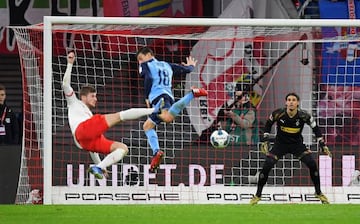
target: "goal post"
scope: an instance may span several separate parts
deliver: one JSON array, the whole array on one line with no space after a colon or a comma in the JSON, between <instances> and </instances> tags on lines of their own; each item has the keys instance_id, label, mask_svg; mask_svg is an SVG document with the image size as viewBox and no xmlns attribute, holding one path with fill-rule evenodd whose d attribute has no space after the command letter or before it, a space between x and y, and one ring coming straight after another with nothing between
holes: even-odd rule
<instances>
[{"instance_id":1,"label":"goal post","mask_svg":"<svg viewBox=\"0 0 360 224\"><path fill-rule=\"evenodd\" d=\"M48 110L44 109L44 131L43 129L44 137L44 158L43 162L44 166L44 176L43 199L43 204L52 204L52 200L51 196L53 192L52 189L52 143L53 145L52 136L52 110ZM44 51L44 95L44 108L52 108L52 71L52 23L51 19L48 17L44 17L44 35L43 39Z\"/></svg>"},{"instance_id":2,"label":"goal post","mask_svg":"<svg viewBox=\"0 0 360 224\"><path fill-rule=\"evenodd\" d=\"M43 24L24 27L13 27L18 42L20 58L29 102L30 114L38 113L40 125L34 132L38 135L37 146L24 146L17 203L28 203L32 190L40 188L43 192L43 204L58 204L176 203L247 203L256 190L254 181L264 159L258 148L264 122L271 111L283 105L286 92L296 92L300 95L302 108L307 110L315 116L335 156L331 159L320 154L310 129L304 128L304 142L311 148L319 165L323 190L333 203L360 203L353 188L348 186L359 163L360 154L355 147L357 139L347 132L349 128L358 134L357 128L360 92L360 83L357 76L357 54L359 38L358 34L346 34L347 29L360 27L360 22L356 20L244 19L204 18L64 17L45 16ZM137 49L147 45L153 47L156 55L171 62L181 63L189 54L199 60L195 71L183 77L174 77L174 98L179 99L194 86L205 87L210 95L206 98L195 99L172 124L161 124L157 129L161 147L165 149L166 156L158 174L152 174L147 171L151 156L142 128L144 119L133 121L110 130L106 135L128 144L130 152L124 160L110 168L111 176L109 180L97 181L85 172L91 162L89 154L76 148L71 138L71 133L67 124L66 105L60 85L66 63L66 52L70 49L75 51L77 58L72 73L72 85L77 92L83 83L97 87L100 107L96 113L110 113L133 107L144 107L142 79L138 76L137 63L134 56ZM319 203L313 196L313 187L305 167L291 156L285 156L270 173L268 185L264 187L265 203L289 203L296 202ZM232 143L224 150L213 149L208 141L209 134L218 124L232 135ZM253 114L251 125L244 127L224 115L224 109L230 106L241 116ZM236 94L239 90L247 96L250 103L249 109L238 106ZM44 173L36 176L44 181L33 185L28 179L34 178L33 169ZM41 152L35 159L41 161L37 168L30 168L33 152ZM32 99L34 94L43 99L39 109L31 108L38 103ZM24 141L34 142L34 135L26 136ZM336 66L330 63L344 58L344 62ZM28 128L33 127L37 121L30 119ZM324 61L324 56L333 57L330 61ZM25 62L30 58L31 66L27 67ZM338 100L344 99L340 106ZM332 74L333 70L340 74ZM336 99L339 94L344 95Z\"/></svg>"}]
</instances>

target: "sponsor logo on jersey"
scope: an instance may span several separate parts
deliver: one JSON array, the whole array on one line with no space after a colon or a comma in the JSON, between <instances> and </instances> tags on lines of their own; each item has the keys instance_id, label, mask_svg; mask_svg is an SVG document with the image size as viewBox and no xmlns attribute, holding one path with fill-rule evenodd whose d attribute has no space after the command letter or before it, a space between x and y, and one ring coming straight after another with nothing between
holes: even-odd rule
<instances>
[{"instance_id":1,"label":"sponsor logo on jersey","mask_svg":"<svg viewBox=\"0 0 360 224\"><path fill-rule=\"evenodd\" d=\"M285 127L282 126L280 127L283 132L290 133L292 134L300 132L300 128L297 128Z\"/></svg>"}]
</instances>

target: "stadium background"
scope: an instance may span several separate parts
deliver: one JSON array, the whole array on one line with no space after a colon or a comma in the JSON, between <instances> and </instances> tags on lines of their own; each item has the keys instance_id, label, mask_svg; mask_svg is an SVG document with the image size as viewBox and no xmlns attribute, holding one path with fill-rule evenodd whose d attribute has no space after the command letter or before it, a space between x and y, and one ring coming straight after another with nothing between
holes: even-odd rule
<instances>
[{"instance_id":1,"label":"stadium background","mask_svg":"<svg viewBox=\"0 0 360 224\"><path fill-rule=\"evenodd\" d=\"M218 164L227 163L225 164L238 163L243 158L248 158L249 147L243 145L237 154L230 151L221 152L212 150L208 150L208 145L202 145L195 142L190 142L192 146L184 144L183 147L194 147L197 143L198 151L187 151L175 152L174 164L182 164L183 169L178 171L173 175L176 177L173 184L184 183L188 182L178 177L183 177L182 173L188 173L188 170L185 170L188 164L200 164L205 167L209 167L209 164ZM36 24L42 20L35 21L40 18L36 16L30 23L27 19L32 14L26 13L26 11L33 11L34 12L41 8L42 12L47 12L42 15L49 15L49 12L54 13L64 13L64 15L88 15L88 13L93 13L89 15L101 16L102 9L101 6L106 6L101 4L100 3L99 8L95 9L90 6L86 7L86 3L82 8L80 3L78 7L84 10L74 10L71 4L69 5L65 4L64 1L59 1L60 5L57 10L50 9L50 3L47 8L42 6L38 8L34 7L37 4L33 4L33 8L24 6L25 12L22 14L25 16L19 20L10 20L9 24L3 24L4 26L9 25L26 25L26 23ZM191 16L198 17L205 16L215 17L223 10L215 8L219 6L217 1L211 2L211 4L206 0L206 4L201 1L192 1L192 5L184 0L183 3L188 6L187 11L185 10L183 14L179 13L182 11L170 10L174 14L171 16ZM329 143L334 146L336 142L341 144L342 153L353 155L358 159L359 157L358 150L354 147L358 145L356 135L358 134L357 129L352 131L351 133L347 133L348 129L344 126L339 137L332 139ZM316 7L309 9L307 16L314 17L332 18L335 11L339 18L348 18L346 8L342 8L344 12L342 16L337 10L342 7L348 7L340 2L331 4L327 1L319 1L322 7L318 8L320 11L316 11ZM3 29L2 32L7 33L2 40L0 47L2 55L1 58L12 58L16 59L17 50L14 44L14 39L10 38L12 33L7 29ZM309 185L309 180L306 175L302 178L276 179L270 180L269 184L282 184L294 186L299 185ZM342 167L340 155L338 155L339 157L333 165L334 178L333 179L333 185L338 186L343 185L342 172L341 167ZM275 18L285 14L284 10L279 12L279 8L263 7L269 9L263 16L269 18ZM121 105L124 109L133 106L138 106L142 99L141 95L137 98L132 98L131 101L126 101ZM171 59L176 62L188 54L190 46L186 47L183 47L184 51L180 54L172 55ZM338 79L334 80L325 76L321 76L320 78L323 82L324 88L328 88L329 84L339 83ZM139 125L132 122L127 128L123 128L117 131L115 135L124 136L128 136L129 131L132 127L132 125ZM128 15L129 11L124 10L123 4L120 8L124 11L107 11L103 9L103 14L113 15L117 13L116 15ZM248 184L247 180L233 180L235 179L227 180L222 184L228 185L235 184L235 185ZM66 181L66 176L59 170L54 172L54 176L62 176L57 184L64 184ZM5 194L6 195L13 195L14 183L13 181L11 185L2 184L3 188L11 194ZM285 15L291 18L298 15L295 6L292 10L288 10ZM240 169L236 172L246 172L243 176L253 175L256 170L247 169L241 170ZM7 161L18 161L18 155L13 155L3 163L8 168ZM134 85L129 86L129 91L137 91L141 85L141 83L137 83ZM349 125L349 127L354 127L353 122L358 122L357 118L356 119L345 120L345 125ZM19 114L21 111L21 100L13 103ZM282 1L274 1L272 6L279 4L286 5L290 7L289 2L286 4ZM319 122L326 126L327 122L338 122L333 119L328 119ZM339 52L338 56L332 57L338 60L338 57L342 57L341 49L336 49L333 53ZM65 167L68 161L75 158L65 158L67 157L61 159L65 162L60 166ZM299 164L287 164L283 163L284 169L288 166L293 167L299 167ZM155 53L160 57L165 57L159 48ZM296 176L300 176L301 169L296 169L293 175ZM11 95L22 94L17 91L12 90L13 94L9 94L8 98L10 101ZM84 160L89 162L86 154L79 154ZM9 178L4 178L2 174L2 183L8 183ZM183 94L180 88L175 95L180 96ZM332 74L334 71L323 71L322 74ZM161 178L156 181L160 185L165 181ZM5 152L11 147L1 146L2 149L7 149L1 152ZM6 202L13 202L14 199L7 197ZM199 158L214 158L203 161L199 161ZM170 5L169 1L164 1L164 7ZM230 1L224 1L224 9L226 4L230 4ZM323 53L325 59L328 52L324 50ZM105 90L100 90L99 93L105 95ZM230 170L225 170L225 174L233 172ZM324 46L326 50L327 47L334 48L337 46ZM33 188L41 188L41 186L34 185ZM1 8L8 13L7 7ZM3 17L10 14L0 13ZM146 144L146 142L137 142L137 144ZM184 77L180 77L181 80L176 80L180 82L184 79ZM323 61L324 64L334 62ZM6 156L0 158L9 158L7 152ZM116 90L120 92L123 91L124 85L122 89ZM17 69L17 76L21 72ZM67 136L70 143L71 136ZM191 43L183 43L186 45L191 45ZM346 79L343 84L347 85L346 81ZM129 5L129 9L131 13L131 7ZM136 66L131 68L136 70ZM133 80L132 84L138 80ZM98 112L102 112L101 107ZM332 89L328 90L331 94ZM251 161L243 161L246 162L251 163ZM133 161L124 161L130 163ZM21 6L16 9L20 10ZM168 9L165 13L169 13ZM139 11L138 15L142 15ZM227 15L231 17L235 15ZM2 68L8 67L4 65ZM131 141L130 137L127 141ZM54 157L58 157L56 153ZM188 158L185 160L180 158ZM62 2L64 5L60 6ZM1 21L8 21L5 19ZM130 64L129 67L134 66ZM279 101L283 100L281 97ZM165 56L169 59L168 55ZM355 1L357 5L359 3ZM114 10L116 7L112 7ZM279 174L280 177L283 174ZM42 183L40 181L36 183ZM134 143L126 142L132 144Z\"/></svg>"}]
</instances>

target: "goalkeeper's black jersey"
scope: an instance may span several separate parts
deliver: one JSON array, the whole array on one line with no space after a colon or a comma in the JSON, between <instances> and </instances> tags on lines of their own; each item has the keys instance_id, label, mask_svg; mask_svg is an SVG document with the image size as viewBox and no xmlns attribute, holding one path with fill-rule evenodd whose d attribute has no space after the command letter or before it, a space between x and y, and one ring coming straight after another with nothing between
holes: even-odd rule
<instances>
[{"instance_id":1,"label":"goalkeeper's black jersey","mask_svg":"<svg viewBox=\"0 0 360 224\"><path fill-rule=\"evenodd\" d=\"M286 108L281 108L272 112L267 121L265 125L264 133L270 133L272 126L275 122L277 126L277 130L275 142L282 144L296 144L303 143L303 139L302 132L304 124L308 124L312 129L316 137L322 137L320 130L317 125L313 117L306 111L298 109L297 114L293 117L289 117L286 111Z\"/></svg>"}]
</instances>

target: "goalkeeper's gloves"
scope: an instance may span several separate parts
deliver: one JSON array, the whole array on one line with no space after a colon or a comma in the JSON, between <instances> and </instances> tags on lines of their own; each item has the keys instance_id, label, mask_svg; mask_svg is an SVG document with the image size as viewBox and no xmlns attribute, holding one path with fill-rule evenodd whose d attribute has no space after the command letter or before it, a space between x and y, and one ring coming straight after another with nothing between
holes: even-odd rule
<instances>
[{"instance_id":1,"label":"goalkeeper's gloves","mask_svg":"<svg viewBox=\"0 0 360 224\"><path fill-rule=\"evenodd\" d=\"M326 154L330 157L332 157L332 154L329 149L328 146L326 146L324 139L322 137L318 138L318 140L319 146L322 152Z\"/></svg>"},{"instance_id":2,"label":"goalkeeper's gloves","mask_svg":"<svg viewBox=\"0 0 360 224\"><path fill-rule=\"evenodd\" d=\"M263 154L268 155L269 151L270 144L269 141L269 133L264 133L263 140L263 141L260 146L260 150Z\"/></svg>"}]
</instances>

